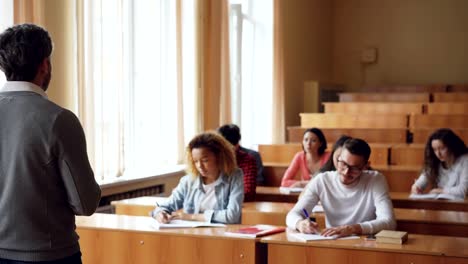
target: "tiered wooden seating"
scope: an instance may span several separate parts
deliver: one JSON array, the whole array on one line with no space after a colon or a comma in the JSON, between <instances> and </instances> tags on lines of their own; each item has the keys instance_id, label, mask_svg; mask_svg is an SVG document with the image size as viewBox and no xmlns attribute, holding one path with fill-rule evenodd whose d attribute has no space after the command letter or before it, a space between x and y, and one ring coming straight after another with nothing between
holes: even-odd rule
<instances>
[{"instance_id":1,"label":"tiered wooden seating","mask_svg":"<svg viewBox=\"0 0 468 264\"><path fill-rule=\"evenodd\" d=\"M258 145L258 150L262 157L262 161L267 164L271 163L278 164L284 164L289 165L293 158L296 153L302 150L301 144L297 143L291 143L289 144ZM380 144L376 143L374 144L370 144L372 151L371 156L369 159L372 164L379 165L383 166L388 164L389 150L392 144Z\"/></svg>"},{"instance_id":2,"label":"tiered wooden seating","mask_svg":"<svg viewBox=\"0 0 468 264\"><path fill-rule=\"evenodd\" d=\"M373 166L371 163L372 169L377 170L383 174L386 178L388 186L390 191L395 192L409 192L414 181L419 176L422 165L415 165L411 166L399 165L377 166Z\"/></svg>"},{"instance_id":3,"label":"tiered wooden seating","mask_svg":"<svg viewBox=\"0 0 468 264\"><path fill-rule=\"evenodd\" d=\"M433 93L433 102L468 102L468 92L446 92L444 93Z\"/></svg>"},{"instance_id":4,"label":"tiered wooden seating","mask_svg":"<svg viewBox=\"0 0 468 264\"><path fill-rule=\"evenodd\" d=\"M325 113L335 113L358 114L370 114L374 115L385 114L420 114L424 113L424 103L399 103L377 102L339 102L337 103L333 102L327 102L323 104Z\"/></svg>"},{"instance_id":5,"label":"tiered wooden seating","mask_svg":"<svg viewBox=\"0 0 468 264\"><path fill-rule=\"evenodd\" d=\"M342 102L422 102L422 103L426 102L430 102L430 93L426 92L422 93L413 93L403 92L399 93L389 92L365 92L363 93L339 93L339 101Z\"/></svg>"},{"instance_id":6,"label":"tiered wooden seating","mask_svg":"<svg viewBox=\"0 0 468 264\"><path fill-rule=\"evenodd\" d=\"M357 138L361 138L365 140L369 143L407 143L407 128L395 128L377 129L369 128L365 129L357 128L321 128L321 129L329 143L332 144L342 135L346 135ZM292 127L288 127L288 142L293 143L298 143L302 142L304 132L307 128L297 126Z\"/></svg>"},{"instance_id":7,"label":"tiered wooden seating","mask_svg":"<svg viewBox=\"0 0 468 264\"><path fill-rule=\"evenodd\" d=\"M399 144L397 145L393 145L390 150L390 165L409 166L422 166L424 159L424 152L425 144Z\"/></svg>"},{"instance_id":8,"label":"tiered wooden seating","mask_svg":"<svg viewBox=\"0 0 468 264\"><path fill-rule=\"evenodd\" d=\"M434 128L412 128L410 131L412 135L412 142L414 143L421 144L425 144L427 141L429 137L435 130ZM468 128L451 128L453 132L457 134L465 143L468 143Z\"/></svg>"},{"instance_id":9,"label":"tiered wooden seating","mask_svg":"<svg viewBox=\"0 0 468 264\"><path fill-rule=\"evenodd\" d=\"M383 92L396 93L423 93L430 92L428 93L437 92L446 92L447 90L447 85L445 84L432 84L430 85L389 85L369 86L363 87L365 91Z\"/></svg>"},{"instance_id":10,"label":"tiered wooden seating","mask_svg":"<svg viewBox=\"0 0 468 264\"><path fill-rule=\"evenodd\" d=\"M466 114L468 113L468 103L464 102L442 102L438 103L431 103L427 104L427 114L457 114L461 115Z\"/></svg>"},{"instance_id":11,"label":"tiered wooden seating","mask_svg":"<svg viewBox=\"0 0 468 264\"><path fill-rule=\"evenodd\" d=\"M410 129L419 128L451 128L451 129L458 128L467 128L468 124L468 114L412 114L409 119L409 125Z\"/></svg>"},{"instance_id":12,"label":"tiered wooden seating","mask_svg":"<svg viewBox=\"0 0 468 264\"><path fill-rule=\"evenodd\" d=\"M407 128L408 116L404 114L382 114L378 115L372 114L347 114L339 113L341 114L309 113L300 113L301 121L301 127L306 128L312 127L325 128L369 128L373 129L380 128Z\"/></svg>"}]
</instances>

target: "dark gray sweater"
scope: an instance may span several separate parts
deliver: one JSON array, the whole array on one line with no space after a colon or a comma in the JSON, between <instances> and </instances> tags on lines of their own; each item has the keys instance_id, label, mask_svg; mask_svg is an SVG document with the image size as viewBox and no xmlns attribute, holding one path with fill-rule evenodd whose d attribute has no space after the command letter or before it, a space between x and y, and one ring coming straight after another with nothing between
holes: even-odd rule
<instances>
[{"instance_id":1,"label":"dark gray sweater","mask_svg":"<svg viewBox=\"0 0 468 264\"><path fill-rule=\"evenodd\" d=\"M89 163L84 133L79 121L73 113L55 104L37 93L25 91L0 92L0 258L28 261L44 261L64 258L79 251L78 236L75 231L75 215L89 215L93 214L99 202L101 192Z\"/></svg>"}]
</instances>

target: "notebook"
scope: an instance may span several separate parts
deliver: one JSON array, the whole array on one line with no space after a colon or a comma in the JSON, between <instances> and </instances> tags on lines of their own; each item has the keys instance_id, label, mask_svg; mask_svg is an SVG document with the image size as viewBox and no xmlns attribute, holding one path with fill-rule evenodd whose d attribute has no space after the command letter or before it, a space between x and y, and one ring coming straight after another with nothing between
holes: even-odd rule
<instances>
[{"instance_id":1,"label":"notebook","mask_svg":"<svg viewBox=\"0 0 468 264\"><path fill-rule=\"evenodd\" d=\"M414 199L432 199L449 200L462 200L464 199L453 195L443 193L439 194L433 193L428 193L426 194L412 194L408 197Z\"/></svg>"},{"instance_id":2,"label":"notebook","mask_svg":"<svg viewBox=\"0 0 468 264\"><path fill-rule=\"evenodd\" d=\"M269 225L256 225L252 226L245 227L232 231L228 231L224 233L229 236L246 237L252 238L269 235L282 232L285 230L285 227L281 227Z\"/></svg>"},{"instance_id":3,"label":"notebook","mask_svg":"<svg viewBox=\"0 0 468 264\"><path fill-rule=\"evenodd\" d=\"M206 227L226 227L226 224L195 221L177 220L171 220L169 223L163 224L155 220L156 221L152 221L152 227L156 229L180 228L185 228Z\"/></svg>"}]
</instances>

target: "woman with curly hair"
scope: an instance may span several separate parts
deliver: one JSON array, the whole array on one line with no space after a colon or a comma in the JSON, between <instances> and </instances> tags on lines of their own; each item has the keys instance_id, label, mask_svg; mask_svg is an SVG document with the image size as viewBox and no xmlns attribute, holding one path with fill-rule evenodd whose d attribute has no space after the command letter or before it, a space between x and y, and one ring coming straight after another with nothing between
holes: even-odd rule
<instances>
[{"instance_id":1,"label":"woman with curly hair","mask_svg":"<svg viewBox=\"0 0 468 264\"><path fill-rule=\"evenodd\" d=\"M424 167L420 176L412 186L411 192L417 194L421 194L430 186L430 193L440 193L449 194L462 199L465 197L468 187L468 152L465 143L451 129L443 128L435 131L429 138L426 144L425 151Z\"/></svg>"},{"instance_id":2,"label":"woman with curly hair","mask_svg":"<svg viewBox=\"0 0 468 264\"><path fill-rule=\"evenodd\" d=\"M195 136L189 143L186 150L187 160L187 171L188 175L182 177L177 187L173 190L172 194L166 202L160 204L153 212L154 217L161 223L166 223L173 219L177 219L232 224L239 224L241 221L241 210L244 193L243 173L237 166L233 146L219 134L212 132L207 132Z\"/></svg>"}]
</instances>

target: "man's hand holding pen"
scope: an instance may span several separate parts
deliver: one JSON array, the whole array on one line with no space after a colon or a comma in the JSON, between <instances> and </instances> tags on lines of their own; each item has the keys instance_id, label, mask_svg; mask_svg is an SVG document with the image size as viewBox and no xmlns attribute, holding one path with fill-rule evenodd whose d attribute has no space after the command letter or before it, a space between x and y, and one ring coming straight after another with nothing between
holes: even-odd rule
<instances>
[{"instance_id":1,"label":"man's hand holding pen","mask_svg":"<svg viewBox=\"0 0 468 264\"><path fill-rule=\"evenodd\" d=\"M306 209L303 209L303 214L304 212L305 219L301 220L296 223L296 228L299 232L304 233L311 234L316 233L320 233L318 225L316 222L316 220L314 217L310 217Z\"/></svg>"}]
</instances>

